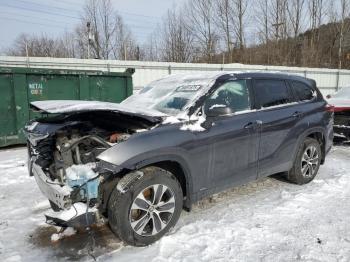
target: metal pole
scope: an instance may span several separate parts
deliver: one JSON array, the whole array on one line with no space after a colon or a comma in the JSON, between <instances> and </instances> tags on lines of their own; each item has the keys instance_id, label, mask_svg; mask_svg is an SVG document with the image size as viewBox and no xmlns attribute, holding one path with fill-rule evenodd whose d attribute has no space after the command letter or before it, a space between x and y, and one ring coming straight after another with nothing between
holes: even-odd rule
<instances>
[{"instance_id":1,"label":"metal pole","mask_svg":"<svg viewBox=\"0 0 350 262\"><path fill-rule=\"evenodd\" d=\"M29 67L29 57L28 46L27 42L25 42L26 56L27 67Z\"/></svg>"},{"instance_id":2,"label":"metal pole","mask_svg":"<svg viewBox=\"0 0 350 262\"><path fill-rule=\"evenodd\" d=\"M169 65L168 68L168 73L170 76L171 72L171 65Z\"/></svg>"},{"instance_id":3,"label":"metal pole","mask_svg":"<svg viewBox=\"0 0 350 262\"><path fill-rule=\"evenodd\" d=\"M87 22L87 27L88 41L88 47L87 54L87 58L90 59L90 22Z\"/></svg>"},{"instance_id":4,"label":"metal pole","mask_svg":"<svg viewBox=\"0 0 350 262\"><path fill-rule=\"evenodd\" d=\"M338 69L337 74L336 87L336 91L340 90L339 89L340 74L340 72Z\"/></svg>"}]
</instances>

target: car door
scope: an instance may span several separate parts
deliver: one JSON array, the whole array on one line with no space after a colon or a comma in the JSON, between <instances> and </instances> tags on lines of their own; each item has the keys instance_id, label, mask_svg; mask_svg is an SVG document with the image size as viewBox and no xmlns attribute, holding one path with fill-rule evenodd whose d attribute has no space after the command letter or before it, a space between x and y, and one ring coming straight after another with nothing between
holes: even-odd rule
<instances>
[{"instance_id":1,"label":"car door","mask_svg":"<svg viewBox=\"0 0 350 262\"><path fill-rule=\"evenodd\" d=\"M209 165L209 187L218 189L216 191L234 184L239 184L256 178L258 137L257 129L257 112L251 110L251 94L249 86L246 80L233 80L225 83L216 89L204 103L203 110L206 115L206 130L198 133L198 138L207 142L211 146ZM209 112L221 107L221 110L216 110L217 114Z\"/></svg>"},{"instance_id":2,"label":"car door","mask_svg":"<svg viewBox=\"0 0 350 262\"><path fill-rule=\"evenodd\" d=\"M293 150L298 137L296 127L302 113L298 111L298 105L294 101L293 95L285 80L275 79L254 79L254 91L258 109L258 119L261 120L260 135L260 144L258 152L259 157L258 172L258 176L264 176L286 171L291 167L293 160Z\"/></svg>"}]
</instances>

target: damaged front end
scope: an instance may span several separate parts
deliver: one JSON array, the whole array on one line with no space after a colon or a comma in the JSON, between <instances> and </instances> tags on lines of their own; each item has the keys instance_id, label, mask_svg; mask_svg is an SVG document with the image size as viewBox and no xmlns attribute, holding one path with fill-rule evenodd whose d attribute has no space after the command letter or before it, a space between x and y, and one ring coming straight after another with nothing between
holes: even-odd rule
<instances>
[{"instance_id":1,"label":"damaged front end","mask_svg":"<svg viewBox=\"0 0 350 262\"><path fill-rule=\"evenodd\" d=\"M143 120L137 116L124 115L119 112L103 110L98 111L74 112L44 117L31 122L25 127L28 144L28 161L29 175L34 176L42 193L49 199L51 206L54 211L46 216L49 223L62 226L83 226L94 223L101 216L99 207L104 198L103 189L104 181L120 172L123 168L114 166L109 167L107 162L102 169L101 164L97 157L101 153L117 144L127 140L136 132L155 126L156 121Z\"/></svg>"}]
</instances>

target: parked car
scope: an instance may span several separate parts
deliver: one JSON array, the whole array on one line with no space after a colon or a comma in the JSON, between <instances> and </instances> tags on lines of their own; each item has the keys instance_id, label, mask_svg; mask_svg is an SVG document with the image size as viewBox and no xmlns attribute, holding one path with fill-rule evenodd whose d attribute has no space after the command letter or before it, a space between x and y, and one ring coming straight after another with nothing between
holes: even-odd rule
<instances>
[{"instance_id":1,"label":"parked car","mask_svg":"<svg viewBox=\"0 0 350 262\"><path fill-rule=\"evenodd\" d=\"M345 87L341 89L336 93L337 94L327 96L328 100L328 103L332 105L333 106L334 114L334 130L335 134L342 136L346 136L344 137L350 140L350 87Z\"/></svg>"},{"instance_id":2,"label":"parked car","mask_svg":"<svg viewBox=\"0 0 350 262\"><path fill-rule=\"evenodd\" d=\"M53 223L69 226L80 217L79 224L86 220L87 224L101 217L107 218L112 231L128 244L138 246L148 245L159 239L176 225L182 209L190 210L193 203L205 197L233 186L237 186L273 174L284 173L290 182L302 185L313 180L332 145L333 133L333 113L317 88L315 81L297 76L274 73L250 72L215 72L203 74L174 75L152 82L138 94L130 97L120 104L89 101L41 101L32 103L32 107L48 115L29 123L26 128L29 157L29 171L35 178L40 189L50 201L54 212L46 217Z\"/></svg>"}]
</instances>

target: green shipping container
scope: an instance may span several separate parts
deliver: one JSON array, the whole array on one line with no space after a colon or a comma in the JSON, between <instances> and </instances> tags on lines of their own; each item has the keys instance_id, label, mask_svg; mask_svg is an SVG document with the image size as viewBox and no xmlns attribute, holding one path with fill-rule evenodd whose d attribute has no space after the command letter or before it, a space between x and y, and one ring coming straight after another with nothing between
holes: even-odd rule
<instances>
[{"instance_id":1,"label":"green shipping container","mask_svg":"<svg viewBox=\"0 0 350 262\"><path fill-rule=\"evenodd\" d=\"M14 68L0 68L0 147L25 143L23 131L23 126L30 120L40 115L29 109L30 102L42 100L92 100L114 102L119 103L132 94L133 87L132 80L133 69L128 69L122 73L117 73L94 71L66 70L48 69Z\"/></svg>"}]
</instances>

